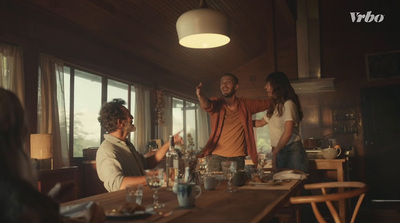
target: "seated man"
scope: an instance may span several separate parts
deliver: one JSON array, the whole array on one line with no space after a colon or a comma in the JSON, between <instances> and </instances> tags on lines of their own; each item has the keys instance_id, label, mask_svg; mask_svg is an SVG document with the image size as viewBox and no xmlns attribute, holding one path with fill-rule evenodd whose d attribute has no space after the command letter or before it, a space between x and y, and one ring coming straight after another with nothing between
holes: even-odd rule
<instances>
[{"instance_id":1,"label":"seated man","mask_svg":"<svg viewBox=\"0 0 400 223\"><path fill-rule=\"evenodd\" d=\"M98 120L107 133L104 136L104 140L99 148L97 152L96 159L97 172L100 179L104 184L104 186L109 192L124 189L130 184L146 184L145 169L149 169L153 168L162 160L169 148L169 142L165 144L150 156L144 156L136 151L135 147L127 138L130 132L137 130L132 123L133 117L129 112L127 108L123 106L126 102L121 99L115 99L112 101L107 103L101 108ZM182 143L182 139L177 133L174 137L175 143Z\"/></svg>"}]
</instances>

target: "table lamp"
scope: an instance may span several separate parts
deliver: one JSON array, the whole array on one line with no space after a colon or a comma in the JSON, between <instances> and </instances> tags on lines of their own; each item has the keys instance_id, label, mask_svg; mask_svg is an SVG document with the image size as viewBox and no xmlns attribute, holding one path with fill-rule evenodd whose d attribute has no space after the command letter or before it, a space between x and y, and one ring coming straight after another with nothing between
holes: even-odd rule
<instances>
[{"instance_id":1,"label":"table lamp","mask_svg":"<svg viewBox=\"0 0 400 223\"><path fill-rule=\"evenodd\" d=\"M41 160L50 159L51 159L51 161L50 168L53 169L53 164L52 155L53 157L52 150L53 144L52 139L52 135L50 134L31 134L30 136L31 154L31 158L35 160L36 166L38 170L42 169L41 165Z\"/></svg>"}]
</instances>

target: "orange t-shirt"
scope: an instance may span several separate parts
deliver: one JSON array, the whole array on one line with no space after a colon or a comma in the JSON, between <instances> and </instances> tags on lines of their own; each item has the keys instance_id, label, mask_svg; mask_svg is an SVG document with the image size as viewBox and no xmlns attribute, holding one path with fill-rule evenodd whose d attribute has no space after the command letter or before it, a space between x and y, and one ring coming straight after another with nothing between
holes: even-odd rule
<instances>
[{"instance_id":1,"label":"orange t-shirt","mask_svg":"<svg viewBox=\"0 0 400 223\"><path fill-rule=\"evenodd\" d=\"M245 140L244 129L239 117L237 110L233 111L226 109L226 115L225 113L224 123L220 137L214 151L213 150L212 154L223 156L226 157L230 157L245 156L246 146Z\"/></svg>"}]
</instances>

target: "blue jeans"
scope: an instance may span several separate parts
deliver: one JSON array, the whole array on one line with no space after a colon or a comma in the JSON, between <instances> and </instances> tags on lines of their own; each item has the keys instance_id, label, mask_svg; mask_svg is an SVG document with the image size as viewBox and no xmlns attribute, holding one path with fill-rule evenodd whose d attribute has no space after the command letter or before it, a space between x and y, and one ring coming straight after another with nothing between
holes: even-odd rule
<instances>
[{"instance_id":1,"label":"blue jeans","mask_svg":"<svg viewBox=\"0 0 400 223\"><path fill-rule=\"evenodd\" d=\"M296 169L301 170L305 172L308 172L308 158L305 150L301 141L300 140L285 146L277 155L277 163L276 163L278 168L283 168Z\"/></svg>"},{"instance_id":2,"label":"blue jeans","mask_svg":"<svg viewBox=\"0 0 400 223\"><path fill-rule=\"evenodd\" d=\"M245 158L244 156L234 157L225 157L217 155L210 155L207 166L208 166L208 171L212 172L215 171L222 171L221 164L221 162L226 161L236 161L237 163L237 170L243 170L245 166Z\"/></svg>"}]
</instances>

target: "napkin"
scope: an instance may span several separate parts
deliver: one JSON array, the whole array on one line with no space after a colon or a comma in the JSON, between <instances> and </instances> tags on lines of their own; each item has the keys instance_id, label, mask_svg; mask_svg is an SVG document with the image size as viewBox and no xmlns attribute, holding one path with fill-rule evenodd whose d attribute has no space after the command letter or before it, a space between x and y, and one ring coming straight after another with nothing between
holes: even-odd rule
<instances>
[{"instance_id":1,"label":"napkin","mask_svg":"<svg viewBox=\"0 0 400 223\"><path fill-rule=\"evenodd\" d=\"M78 222L86 223L97 222L102 223L100 222L105 222L106 217L104 211L102 207L91 201L90 202L80 203L82 204L69 205L60 207L60 214L64 217L63 222L72 222L76 223Z\"/></svg>"},{"instance_id":2,"label":"napkin","mask_svg":"<svg viewBox=\"0 0 400 223\"><path fill-rule=\"evenodd\" d=\"M294 170L286 170L274 174L273 176L273 180L287 180L302 179L306 179L307 177L307 175L303 173L304 174L297 173L296 174Z\"/></svg>"}]
</instances>

